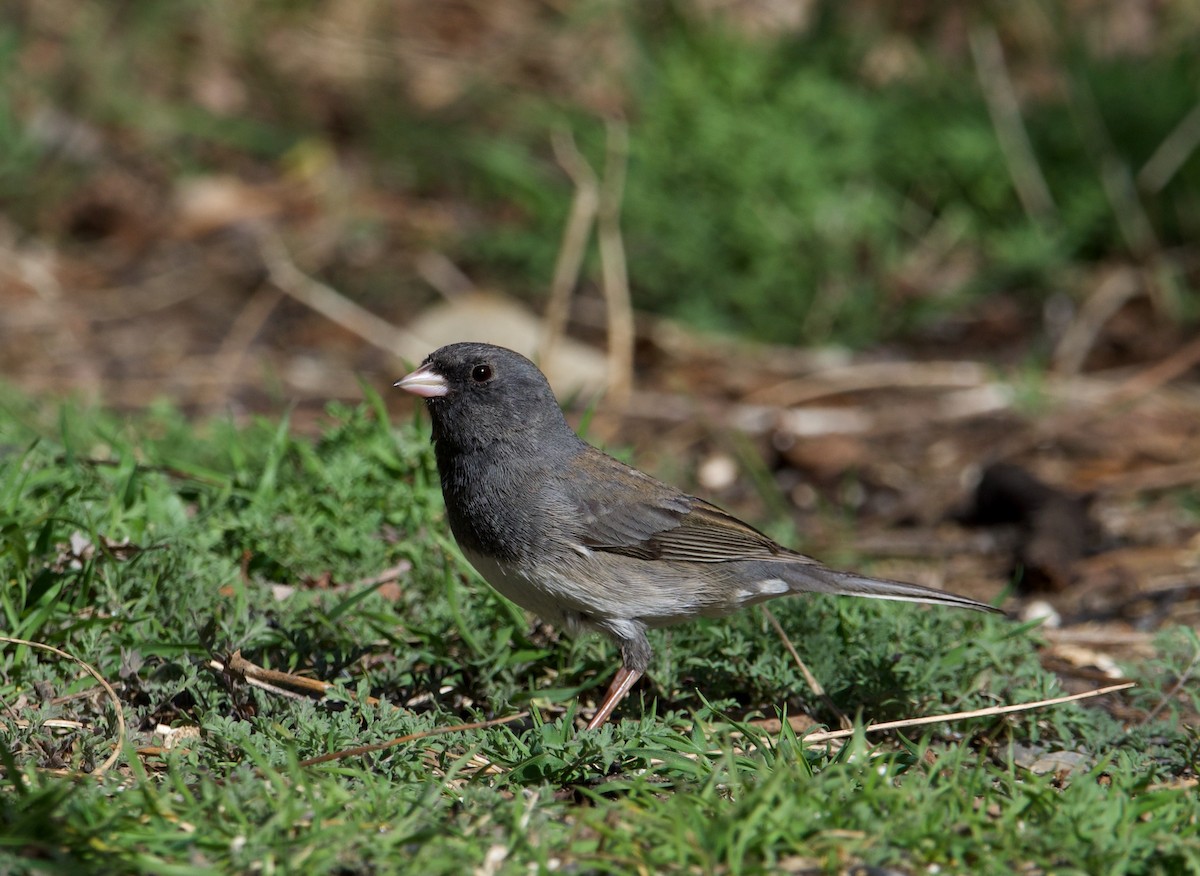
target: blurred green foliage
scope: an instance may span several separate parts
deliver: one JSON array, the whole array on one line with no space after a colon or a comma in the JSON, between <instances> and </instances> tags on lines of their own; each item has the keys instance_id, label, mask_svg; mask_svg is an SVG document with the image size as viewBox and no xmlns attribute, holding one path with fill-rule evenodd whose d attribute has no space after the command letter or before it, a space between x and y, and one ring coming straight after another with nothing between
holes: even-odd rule
<instances>
[{"instance_id":1,"label":"blurred green foliage","mask_svg":"<svg viewBox=\"0 0 1200 876\"><path fill-rule=\"evenodd\" d=\"M732 329L773 341L867 343L988 292L1011 291L1037 302L1059 288L1063 269L1089 260L1150 257L1143 244L1123 236L1120 212L1130 206L1105 190L1109 164L1131 177L1195 104L1200 55L1181 46L1149 58L1104 60L1076 52L1059 60L1064 93L1025 103L1023 122L1055 205L1051 214L1036 222L1022 208L970 60L950 62L927 50L908 77L872 86L860 75L865 50L839 22L828 22L799 38L776 42L749 41L715 28L694 25L644 39L632 92L631 158L622 219L636 304L710 327ZM470 242L469 252L486 264L526 277L548 277L565 209L565 198L547 199L548 175L542 145L531 135L521 162L511 141L484 143L474 169L492 184L484 189L520 203L523 222L510 228L489 228ZM1184 245L1200 232L1200 162L1191 157L1161 191L1130 193L1150 218L1158 247ZM977 267L938 288L905 288L925 277L906 273L905 260L929 241L970 258ZM600 164L596 123L576 122Z\"/></svg>"}]
</instances>

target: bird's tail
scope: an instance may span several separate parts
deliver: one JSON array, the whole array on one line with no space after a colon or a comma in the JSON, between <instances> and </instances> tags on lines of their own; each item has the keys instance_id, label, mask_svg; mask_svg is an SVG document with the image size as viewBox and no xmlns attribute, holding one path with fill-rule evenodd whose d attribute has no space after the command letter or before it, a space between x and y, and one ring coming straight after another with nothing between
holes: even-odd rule
<instances>
[{"instance_id":1,"label":"bird's tail","mask_svg":"<svg viewBox=\"0 0 1200 876\"><path fill-rule=\"evenodd\" d=\"M952 593L909 583L875 578L832 569L816 563L811 565L798 563L789 566L786 578L791 593L812 592L888 600L935 604L995 613L1004 613L994 606Z\"/></svg>"}]
</instances>

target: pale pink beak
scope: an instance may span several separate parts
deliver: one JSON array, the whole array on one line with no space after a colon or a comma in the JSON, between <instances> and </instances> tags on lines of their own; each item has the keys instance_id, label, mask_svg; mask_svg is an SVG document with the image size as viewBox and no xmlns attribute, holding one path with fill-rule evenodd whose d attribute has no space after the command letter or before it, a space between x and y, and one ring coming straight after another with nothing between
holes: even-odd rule
<instances>
[{"instance_id":1,"label":"pale pink beak","mask_svg":"<svg viewBox=\"0 0 1200 876\"><path fill-rule=\"evenodd\" d=\"M449 391L449 387L445 379L431 370L430 366L426 364L405 376L393 385L422 398L432 398L445 396Z\"/></svg>"}]
</instances>

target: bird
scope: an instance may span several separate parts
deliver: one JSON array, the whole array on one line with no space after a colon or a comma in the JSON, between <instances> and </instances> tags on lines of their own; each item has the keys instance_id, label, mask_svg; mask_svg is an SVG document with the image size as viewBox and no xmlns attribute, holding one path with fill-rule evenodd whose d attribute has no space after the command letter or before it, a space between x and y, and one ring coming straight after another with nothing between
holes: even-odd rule
<instances>
[{"instance_id":1,"label":"bird","mask_svg":"<svg viewBox=\"0 0 1200 876\"><path fill-rule=\"evenodd\" d=\"M526 357L502 346L462 341L439 348L393 385L424 399L432 424L432 440L449 526L465 558L496 591L553 626L573 635L594 630L612 639L622 661L586 730L600 728L652 662L648 630L697 619L721 617L748 606L794 593L820 593L932 604L998 613L994 606L949 592L837 570L781 544L713 504L660 481L590 445L570 427L544 374Z\"/></svg>"}]
</instances>

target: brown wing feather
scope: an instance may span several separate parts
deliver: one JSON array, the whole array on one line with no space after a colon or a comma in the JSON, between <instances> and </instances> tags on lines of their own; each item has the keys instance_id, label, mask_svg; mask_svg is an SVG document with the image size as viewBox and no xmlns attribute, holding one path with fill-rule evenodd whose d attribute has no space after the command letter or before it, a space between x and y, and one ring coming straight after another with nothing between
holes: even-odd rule
<instances>
[{"instance_id":1,"label":"brown wing feather","mask_svg":"<svg viewBox=\"0 0 1200 876\"><path fill-rule=\"evenodd\" d=\"M575 497L584 522L582 544L590 549L650 560L662 559L693 562L716 563L752 559L806 559L780 546L764 534L708 502L682 493L593 449L586 461L587 466L603 471L609 489L598 499Z\"/></svg>"},{"instance_id":2,"label":"brown wing feather","mask_svg":"<svg viewBox=\"0 0 1200 876\"><path fill-rule=\"evenodd\" d=\"M791 554L767 536L717 507L690 496L692 503L691 511L674 528L658 532L646 541L656 558L698 562L716 563L752 559L772 559Z\"/></svg>"}]
</instances>

